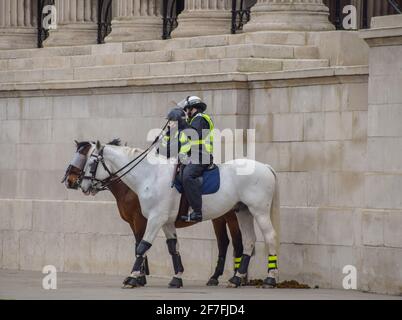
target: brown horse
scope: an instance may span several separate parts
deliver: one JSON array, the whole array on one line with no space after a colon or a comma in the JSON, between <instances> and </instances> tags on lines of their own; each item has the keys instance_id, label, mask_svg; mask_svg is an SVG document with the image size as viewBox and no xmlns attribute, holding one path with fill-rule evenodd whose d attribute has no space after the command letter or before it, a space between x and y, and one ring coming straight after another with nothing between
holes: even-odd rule
<instances>
[{"instance_id":1,"label":"brown horse","mask_svg":"<svg viewBox=\"0 0 402 320\"><path fill-rule=\"evenodd\" d=\"M238 269L243 252L242 237L235 212L232 210L219 218L212 220L218 246L218 261L214 273L206 284L210 286L215 286L219 283L218 278L223 274L229 241L226 226L228 224L232 239L234 251L234 262L235 271ZM136 242L136 248L143 237L147 225L147 221L142 214L139 200L137 194L121 182L111 184L107 187L115 197L121 218L129 224L133 232ZM67 169L64 180L68 189L78 189L82 172L83 170L71 164ZM91 146L89 142L76 142L77 150L76 152L86 158ZM178 228L183 228L195 224L181 221L177 221L175 225ZM149 275L147 260L145 260L143 270L145 274ZM144 285L147 283L144 275L140 280L139 284ZM120 140L114 140L108 144L118 145ZM131 287L124 281L125 287Z\"/></svg>"}]
</instances>

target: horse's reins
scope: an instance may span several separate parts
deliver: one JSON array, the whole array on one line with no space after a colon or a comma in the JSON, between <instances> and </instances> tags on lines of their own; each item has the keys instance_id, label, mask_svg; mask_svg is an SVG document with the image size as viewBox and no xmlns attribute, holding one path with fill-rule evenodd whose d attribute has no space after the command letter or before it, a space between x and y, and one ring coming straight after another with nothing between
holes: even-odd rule
<instances>
[{"instance_id":1,"label":"horse's reins","mask_svg":"<svg viewBox=\"0 0 402 320\"><path fill-rule=\"evenodd\" d=\"M94 164L94 168L90 170L91 176L85 176L81 179L90 179L93 185L93 181L95 181L101 186L96 186L96 191L102 191L106 190L112 184L121 182L123 177L130 172L145 159L151 150L152 150L162 137L165 129L168 125L169 119L161 130L161 132L155 139L150 146L139 155L125 165L113 174L106 165L104 159L103 154L104 146L99 152L97 156L92 153L90 157L95 157L96 159ZM100 162L109 175L106 179L100 180L95 177L97 168ZM137 162L121 175L117 177L117 175L132 164L135 162Z\"/></svg>"}]
</instances>

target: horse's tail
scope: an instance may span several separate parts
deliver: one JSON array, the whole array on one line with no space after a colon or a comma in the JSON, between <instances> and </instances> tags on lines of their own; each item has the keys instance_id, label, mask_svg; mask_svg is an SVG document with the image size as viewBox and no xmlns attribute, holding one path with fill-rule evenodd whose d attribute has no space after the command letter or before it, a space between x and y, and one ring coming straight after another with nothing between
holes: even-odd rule
<instances>
[{"instance_id":1,"label":"horse's tail","mask_svg":"<svg viewBox=\"0 0 402 320\"><path fill-rule=\"evenodd\" d=\"M274 229L276 233L276 250L277 254L279 254L280 244L280 201L279 182L278 177L276 173L273 168L269 166L269 167L273 174L275 178L275 183L271 206L270 211L270 218Z\"/></svg>"}]
</instances>

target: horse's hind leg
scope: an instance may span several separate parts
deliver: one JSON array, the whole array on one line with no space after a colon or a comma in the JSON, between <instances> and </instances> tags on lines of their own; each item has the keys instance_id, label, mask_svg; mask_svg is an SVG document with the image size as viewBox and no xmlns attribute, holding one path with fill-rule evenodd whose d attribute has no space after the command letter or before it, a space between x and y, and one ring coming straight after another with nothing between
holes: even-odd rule
<instances>
[{"instance_id":1,"label":"horse's hind leg","mask_svg":"<svg viewBox=\"0 0 402 320\"><path fill-rule=\"evenodd\" d=\"M174 272L175 273L172 279L169 284L169 288L179 288L183 286L182 275L184 268L182 264L181 257L179 253L179 245L177 239L176 230L174 226L169 224L162 227L164 232L167 239L167 245L170 256L171 254L173 264Z\"/></svg>"},{"instance_id":2,"label":"horse's hind leg","mask_svg":"<svg viewBox=\"0 0 402 320\"><path fill-rule=\"evenodd\" d=\"M232 240L233 249L234 249L233 255L234 259L234 274L239 269L241 262L243 254L243 247L242 236L241 232L236 215L236 214L235 210L228 212L224 217L228 225ZM244 280L247 282L247 276Z\"/></svg>"},{"instance_id":3,"label":"horse's hind leg","mask_svg":"<svg viewBox=\"0 0 402 320\"><path fill-rule=\"evenodd\" d=\"M277 283L278 274L277 257L277 234L274 228L269 214L270 210L270 206L267 213L267 210L258 210L254 208L250 208L250 210L253 214L260 229L264 238L264 241L266 246L266 250L268 254L268 277L264 280L264 284L269 287L275 287Z\"/></svg>"},{"instance_id":4,"label":"horse's hind leg","mask_svg":"<svg viewBox=\"0 0 402 320\"><path fill-rule=\"evenodd\" d=\"M226 228L226 221L223 216L213 220L212 221L215 233L217 239L218 251L219 251L218 256L218 261L214 273L207 282L207 286L217 286L219 283L218 278L223 274L225 265L227 251L229 244L229 239Z\"/></svg>"},{"instance_id":5,"label":"horse's hind leg","mask_svg":"<svg viewBox=\"0 0 402 320\"><path fill-rule=\"evenodd\" d=\"M244 204L239 204L236 214L238 222L242 237L243 253L239 267L236 271L234 276L229 280L229 286L236 287L240 286L241 284L245 282L248 271L249 264L252 254L253 256L255 246L256 238L254 227L254 222L253 217L250 213L248 209Z\"/></svg>"}]
</instances>

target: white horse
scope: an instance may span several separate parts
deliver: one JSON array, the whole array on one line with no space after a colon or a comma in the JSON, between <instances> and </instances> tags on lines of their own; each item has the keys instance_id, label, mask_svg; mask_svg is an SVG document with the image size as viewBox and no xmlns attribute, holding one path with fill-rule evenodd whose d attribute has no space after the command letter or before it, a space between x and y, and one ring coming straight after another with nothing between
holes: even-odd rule
<instances>
[{"instance_id":1,"label":"white horse","mask_svg":"<svg viewBox=\"0 0 402 320\"><path fill-rule=\"evenodd\" d=\"M216 193L202 196L203 210L203 221L217 218L231 209L236 208L236 213L243 238L244 254L240 267L236 275L231 279L233 284L238 284L247 273L242 270L247 270L250 257L253 251L256 239L253 220L254 218L262 232L266 246L268 258L268 275L264 282L267 287L275 287L278 275L277 258L279 247L279 192L277 176L270 166L253 160L243 159L238 159L219 165L220 172L220 189ZM135 285L135 279L140 276L140 268L146 252L151 246L162 227L167 239L175 239L175 248L169 248L170 253L179 255L178 250L176 230L174 224L178 214L180 195L175 188L171 188L172 175L175 169L175 164L166 162L166 158L155 154L148 154L148 156L126 175L122 178L123 182L135 192L139 198L143 214L148 220L147 226L143 239L137 249L137 255L131 275L131 284ZM85 177L81 184L82 191L87 194L95 194L99 186L99 182L104 180L141 154L141 150L135 148L107 145L102 145L98 142L91 147L84 169ZM173 279L181 281L182 271L181 260L176 263L173 258L175 274ZM249 164L254 168L253 172L247 175L239 175L237 170L244 169L245 164Z\"/></svg>"}]
</instances>

